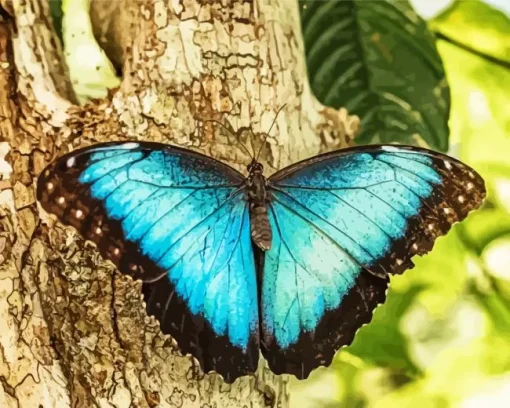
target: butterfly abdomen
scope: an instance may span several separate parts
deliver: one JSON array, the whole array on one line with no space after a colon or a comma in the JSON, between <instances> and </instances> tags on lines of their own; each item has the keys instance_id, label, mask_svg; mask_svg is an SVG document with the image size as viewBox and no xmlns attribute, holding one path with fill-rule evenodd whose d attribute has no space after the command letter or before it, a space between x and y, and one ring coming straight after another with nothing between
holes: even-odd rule
<instances>
[{"instance_id":1,"label":"butterfly abdomen","mask_svg":"<svg viewBox=\"0 0 510 408\"><path fill-rule=\"evenodd\" d=\"M267 203L268 199L266 189L267 182L263 174L263 165L254 160L248 167L249 174L247 187L248 199L250 203L250 215L251 237L256 246L262 250L267 251L271 249L272 233L267 210Z\"/></svg>"},{"instance_id":2,"label":"butterfly abdomen","mask_svg":"<svg viewBox=\"0 0 510 408\"><path fill-rule=\"evenodd\" d=\"M272 233L267 212L267 206L252 206L250 210L251 236L254 243L261 249L265 251L271 249Z\"/></svg>"}]
</instances>

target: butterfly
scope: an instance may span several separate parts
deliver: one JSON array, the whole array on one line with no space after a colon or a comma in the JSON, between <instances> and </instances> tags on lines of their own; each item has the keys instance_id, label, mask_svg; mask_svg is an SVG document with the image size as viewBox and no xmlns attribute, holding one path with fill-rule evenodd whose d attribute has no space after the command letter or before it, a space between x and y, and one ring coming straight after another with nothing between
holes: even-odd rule
<instances>
[{"instance_id":1,"label":"butterfly","mask_svg":"<svg viewBox=\"0 0 510 408\"><path fill-rule=\"evenodd\" d=\"M484 181L472 168L449 156L422 148L398 145L367 145L326 153L289 166L267 178L263 174L263 166L254 158L247 168L248 176L213 158L182 148L151 142L111 142L76 150L49 164L37 181L37 197L43 208L96 244L101 254L115 264L119 271L143 282L147 312L158 320L162 331L175 339L183 353L192 353L205 372L216 371L229 383L257 370L260 350L275 374L290 373L303 380L318 366L329 365L338 348L351 343L357 330L370 321L375 307L384 302L390 274L399 274L414 266L411 257L431 251L435 240L482 203L485 196Z\"/></svg>"}]
</instances>

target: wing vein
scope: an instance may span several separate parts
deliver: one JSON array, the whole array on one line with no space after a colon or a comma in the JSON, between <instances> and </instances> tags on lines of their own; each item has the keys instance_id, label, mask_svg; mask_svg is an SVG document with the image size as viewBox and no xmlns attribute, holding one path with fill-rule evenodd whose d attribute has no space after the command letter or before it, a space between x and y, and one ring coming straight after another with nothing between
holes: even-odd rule
<instances>
[{"instance_id":1,"label":"wing vein","mask_svg":"<svg viewBox=\"0 0 510 408\"><path fill-rule=\"evenodd\" d=\"M368 269L363 265L355 258L350 254L340 245L332 238L320 228L315 224L309 221L309 220L298 213L293 209L287 205L278 200L279 203L297 216L305 221L310 225L316 230L322 234L328 239L337 247L339 248L341 252L345 254L353 263L359 266L361 270ZM341 278L348 283L344 276Z\"/></svg>"},{"instance_id":2,"label":"wing vein","mask_svg":"<svg viewBox=\"0 0 510 408\"><path fill-rule=\"evenodd\" d=\"M93 152L90 153L90 157L87 159L89 160L91 164L96 164L106 160L109 160L113 158L116 158L123 155L128 154L133 154L133 151L127 150L128 151L124 150L117 149L119 150L115 150L118 153L110 156L92 160L91 157L92 155L96 154L101 151L100 150ZM115 151L112 150L109 151ZM144 159L146 158L141 158Z\"/></svg>"},{"instance_id":3,"label":"wing vein","mask_svg":"<svg viewBox=\"0 0 510 408\"><path fill-rule=\"evenodd\" d=\"M403 171L413 175L423 180L426 184L430 186L432 190L435 190L434 185L433 185L423 178L411 171L400 166L392 164L378 158L375 159L383 163L384 163L392 169L395 175L395 181L405 187L409 191L417 197L421 203L421 207L426 207L430 210L432 214L435 214L435 210L429 206L425 200L419 195L410 188L404 184L400 181L396 179L396 174L397 170ZM439 194L442 191L436 190Z\"/></svg>"},{"instance_id":4,"label":"wing vein","mask_svg":"<svg viewBox=\"0 0 510 408\"><path fill-rule=\"evenodd\" d=\"M222 234L222 237L217 247L216 251L214 255L213 261L211 263L211 270L214 265L220 251L221 246L225 239L226 232L228 228L229 224L229 222L228 221L226 224L225 222L225 227ZM233 208L231 208L229 213L228 220L229 221L232 219L232 214ZM216 224L217 223L213 224L216 225Z\"/></svg>"},{"instance_id":5,"label":"wing vein","mask_svg":"<svg viewBox=\"0 0 510 408\"><path fill-rule=\"evenodd\" d=\"M109 176L113 178L110 173L115 171L120 170L129 165L127 172L127 176L129 180L146 185L160 188L175 189L187 189L200 190L214 188L227 188L240 187L244 183L236 184L228 184L209 186L192 186L188 185L184 186L166 186L157 184L142 180L133 179L130 175L131 166L139 162L141 162L147 159L146 155L142 157L126 163L119 167L107 172L104 175L93 181L89 184L94 184L105 176ZM92 164L97 164L103 161L109 160L113 157L118 157L122 155L134 153L127 151L114 156L110 157L103 158L95 161L89 159Z\"/></svg>"},{"instance_id":6,"label":"wing vein","mask_svg":"<svg viewBox=\"0 0 510 408\"><path fill-rule=\"evenodd\" d=\"M368 251L368 250L358 243L354 239L334 225L310 209L303 205L300 201L288 194L281 190L275 190L285 195L298 204L301 208L315 216L326 223L332 227L355 244L359 246L362 250L364 252L373 260L375 259ZM314 226L315 228L334 242L343 252L354 260L355 259L352 255L348 253L346 249L341 246L332 238L324 231L317 226L307 218L296 211L289 206L285 204L274 194L273 195L276 200L308 223ZM356 259L356 263L361 266L361 265Z\"/></svg>"},{"instance_id":7,"label":"wing vein","mask_svg":"<svg viewBox=\"0 0 510 408\"><path fill-rule=\"evenodd\" d=\"M141 243L146 236L153 228L158 222L174 209L176 208L183 203L189 198L195 194L198 190L194 190L193 192L187 195L187 196L177 203L171 208L166 211L158 218L152 222L147 230L139 237L138 241Z\"/></svg>"},{"instance_id":8,"label":"wing vein","mask_svg":"<svg viewBox=\"0 0 510 408\"><path fill-rule=\"evenodd\" d=\"M289 185L283 184L278 184L270 185L271 188L275 190L279 190L279 188L302 189L304 190L323 191L350 190L355 190L364 189L376 186L390 182L392 182L395 180L384 180L386 181L377 182L366 186L358 187L347 187L349 186L341 187L337 187L333 188L327 187L322 188L318 187L304 186Z\"/></svg>"},{"instance_id":9,"label":"wing vein","mask_svg":"<svg viewBox=\"0 0 510 408\"><path fill-rule=\"evenodd\" d=\"M434 188L434 185L430 182L418 174L411 171L401 166L400 165L385 161L385 160L378 157L374 159L377 160L386 164L395 171L395 167L396 168L400 170L411 174L419 178L432 188Z\"/></svg>"},{"instance_id":10,"label":"wing vein","mask_svg":"<svg viewBox=\"0 0 510 408\"><path fill-rule=\"evenodd\" d=\"M162 190L161 189L160 187L152 192L145 198L138 203L120 219L122 221L124 220L134 211L142 204ZM138 219L132 228L133 229L137 226L140 221Z\"/></svg>"},{"instance_id":11,"label":"wing vein","mask_svg":"<svg viewBox=\"0 0 510 408\"><path fill-rule=\"evenodd\" d=\"M241 238L242 233L245 220L246 206L245 207L243 213L242 220L238 235L236 239L236 243L234 244L233 248L236 249L238 245ZM233 249L229 255L229 257L224 263L220 269L219 267L214 277L216 277L221 270L223 269L224 265L225 265L229 264L235 251Z\"/></svg>"},{"instance_id":12,"label":"wing vein","mask_svg":"<svg viewBox=\"0 0 510 408\"><path fill-rule=\"evenodd\" d=\"M329 191L329 193L343 202L351 208L357 212L383 232L391 241L393 239L386 231L373 220L363 213L363 212L356 208L341 197L331 191Z\"/></svg>"},{"instance_id":13,"label":"wing vein","mask_svg":"<svg viewBox=\"0 0 510 408\"><path fill-rule=\"evenodd\" d=\"M133 162L128 162L117 168L111 170L107 172L98 178L88 183L86 182L82 184L88 184L92 186L105 177L110 177L114 181L115 181L115 177L111 175L112 172L116 172L121 170L128 166L131 166L136 163L145 160L145 158L141 158L131 161ZM127 176L129 179L129 169L127 169L126 174L127 172ZM99 160L97 163L93 163L95 164L99 163ZM90 164L87 168L87 170L90 166Z\"/></svg>"},{"instance_id":14,"label":"wing vein","mask_svg":"<svg viewBox=\"0 0 510 408\"><path fill-rule=\"evenodd\" d=\"M402 217L403 221L407 223L407 219L406 216L394 207L388 202L373 192L369 190L366 190L367 192L378 199L382 202L384 203ZM397 179L396 181L395 179L394 181L398 183Z\"/></svg>"},{"instance_id":15,"label":"wing vein","mask_svg":"<svg viewBox=\"0 0 510 408\"><path fill-rule=\"evenodd\" d=\"M170 246L155 262L159 262L162 258L166 256L175 246L191 232L196 228L200 226L209 219L215 215L216 215L219 210L232 200L236 196L230 196L218 207L210 214L206 217L193 226L187 231L178 239L173 243ZM214 226L221 220L221 216L219 219L215 221L212 225ZM211 231L210 230L205 232L206 237ZM196 242L192 242L190 246L194 246L192 245ZM201 237L203 236L205 235L201 235Z\"/></svg>"},{"instance_id":16,"label":"wing vein","mask_svg":"<svg viewBox=\"0 0 510 408\"><path fill-rule=\"evenodd\" d=\"M274 209L271 205L270 207L272 212L275 219L277 229L280 235L281 239L287 250L287 251L291 257L294 261L295 264L301 266L301 268L307 272L311 277L313 277L323 284L324 282L323 280L316 275L309 271L305 265L297 260L290 248L288 244L284 238L282 230L279 223L278 218ZM323 286L322 284L321 287L324 296ZM297 283L297 279L296 282L296 289L298 288ZM310 223L309 220L308 223ZM297 278L297 273L296 276ZM298 301L299 303L299 298Z\"/></svg>"},{"instance_id":17,"label":"wing vein","mask_svg":"<svg viewBox=\"0 0 510 408\"><path fill-rule=\"evenodd\" d=\"M182 255L176 260L174 262L171 266L166 269L168 269L167 273L171 271L175 266L178 262L182 261L184 257L190 250L192 248L196 241L193 241L188 247ZM232 251L227 261L220 268L219 267L217 272L211 280L213 280L217 275L223 268L225 265L229 263L232 257L234 251ZM175 285L178 285L177 284L180 279L182 275L182 273L179 277L175 277ZM209 233L211 231L207 231L199 237L198 240ZM234 248L236 247L239 239L235 243ZM214 225L217 223L213 224Z\"/></svg>"}]
</instances>

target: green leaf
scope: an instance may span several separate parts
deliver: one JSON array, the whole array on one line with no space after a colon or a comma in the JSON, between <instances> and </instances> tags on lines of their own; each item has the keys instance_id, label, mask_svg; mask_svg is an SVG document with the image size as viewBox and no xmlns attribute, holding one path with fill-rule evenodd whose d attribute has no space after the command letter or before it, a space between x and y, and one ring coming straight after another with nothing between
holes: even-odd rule
<instances>
[{"instance_id":1,"label":"green leaf","mask_svg":"<svg viewBox=\"0 0 510 408\"><path fill-rule=\"evenodd\" d=\"M428 30L425 23L413 10L407 1L396 0L366 1L305 1L301 2L301 12L309 78L312 89L320 101L327 105L347 108L349 112L359 115L362 121L362 130L357 139L357 143L396 142L410 144L427 144L438 150L446 151L448 147L448 120L450 105L450 95L441 60L436 50L434 37Z\"/></svg>"},{"instance_id":2,"label":"green leaf","mask_svg":"<svg viewBox=\"0 0 510 408\"><path fill-rule=\"evenodd\" d=\"M63 42L62 21L63 17L62 4L62 0L49 0L50 13L52 20L54 28L59 38L61 43Z\"/></svg>"},{"instance_id":3,"label":"green leaf","mask_svg":"<svg viewBox=\"0 0 510 408\"><path fill-rule=\"evenodd\" d=\"M443 34L475 50L500 59L506 61L510 61L510 20L504 13L496 9L481 1L473 0L458 0L453 2L451 6L433 20L431 22L431 27L438 30Z\"/></svg>"}]
</instances>

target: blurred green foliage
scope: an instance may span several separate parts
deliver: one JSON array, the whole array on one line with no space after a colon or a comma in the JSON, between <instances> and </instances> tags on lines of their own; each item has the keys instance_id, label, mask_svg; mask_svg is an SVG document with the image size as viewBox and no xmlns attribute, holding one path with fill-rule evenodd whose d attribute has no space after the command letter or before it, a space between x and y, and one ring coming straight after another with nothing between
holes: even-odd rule
<instances>
[{"instance_id":1,"label":"blurred green foliage","mask_svg":"<svg viewBox=\"0 0 510 408\"><path fill-rule=\"evenodd\" d=\"M417 408L456 407L510 407L510 70L445 41L437 41L451 91L450 152L479 171L485 179L489 190L489 196L483 208L472 214L462 223L456 225L448 236L438 240L433 251L423 258L415 257L416 268L392 279L387 303L377 309L372 323L360 330L353 344L338 354L333 369L320 369L305 382L293 381L292 408L319 407L374 407L381 408L410 407ZM479 52L510 62L510 19L504 14L479 1L458 1L431 22L430 27Z\"/></svg>"},{"instance_id":2,"label":"blurred green foliage","mask_svg":"<svg viewBox=\"0 0 510 408\"><path fill-rule=\"evenodd\" d=\"M483 208L472 214L462 223L456 225L448 236L439 239L430 255L415 258L416 268L392 279L387 302L376 310L372 323L362 328L351 346L340 351L331 367L317 369L306 381L292 381L291 408L324 407L369 408L510 407L510 70L444 41L438 41L437 46L451 91L451 114L449 118L449 152L477 169L487 181L489 196ZM413 69L419 69L420 51L423 65L430 65L424 81L421 75L415 75L416 88L399 81L398 74L407 75L405 63L392 73L389 64L383 66L387 87L409 99L411 106L401 105L401 111L366 105L364 109L380 110L365 121L373 132L380 128L378 137L363 132L362 141L405 141L397 131L399 119L407 123L420 135L407 141L418 145L423 141L442 149L448 145L447 127L449 92L443 81L443 72L422 22L403 0L387 0L407 16L400 19L394 12L387 21L353 21L353 5L343 0L336 13L345 12L343 28L359 26L362 31L357 48L345 49L328 68L310 67L310 71L321 75L342 74L342 58L348 58L348 69L359 56L360 46L367 47L377 30L384 29L378 47L385 46L384 41L394 41L394 50L406 54L388 34L388 21L394 24L414 22L414 26L401 27L398 42L408 35L424 35L426 39L410 39ZM111 65L92 38L86 7L86 0L63 0L63 36L67 59L77 91L82 99L105 96L107 88L116 86L118 82ZM510 18L478 0L458 1L429 23L430 27L479 52L510 62ZM356 103L356 92L385 93L384 82L371 89L367 83L345 75L341 88ZM370 16L370 6L378 13L387 6L383 1L362 1L362 16ZM335 35L331 35L317 51L317 55L335 45ZM427 129L411 121L430 117L435 125ZM437 92L420 99L426 87L437 88ZM376 46L370 53L376 62L382 60ZM373 75L381 74L377 67L366 65ZM307 2L311 13L319 2ZM338 103L335 95L331 96L331 103ZM396 120L386 118L389 111ZM342 41L350 39L344 33ZM347 86L352 79L352 90Z\"/></svg>"}]
</instances>

